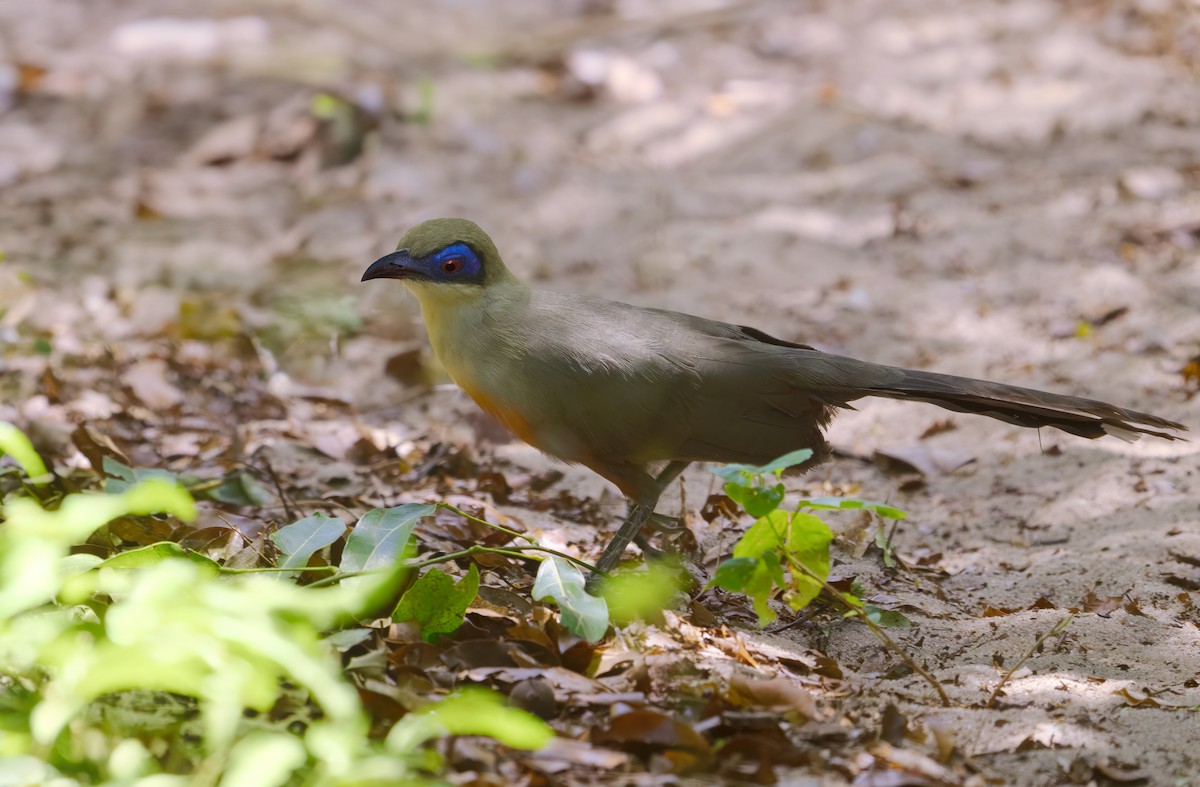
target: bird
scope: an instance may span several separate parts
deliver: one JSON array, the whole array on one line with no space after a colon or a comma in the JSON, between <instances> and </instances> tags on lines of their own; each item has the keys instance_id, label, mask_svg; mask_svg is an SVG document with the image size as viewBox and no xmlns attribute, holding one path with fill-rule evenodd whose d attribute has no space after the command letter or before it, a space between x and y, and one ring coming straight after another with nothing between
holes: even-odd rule
<instances>
[{"instance_id":1,"label":"bird","mask_svg":"<svg viewBox=\"0 0 1200 787\"><path fill-rule=\"evenodd\" d=\"M405 232L395 249L366 268L361 280L397 279L417 298L434 354L458 386L517 437L554 458L585 466L615 485L630 502L627 516L598 560L588 585L611 572L652 515L663 490L692 462L763 464L799 448L813 451L801 471L827 459L831 452L824 433L837 411L866 396L925 402L953 411L978 414L1028 428L1053 427L1088 439L1112 435L1129 441L1145 434L1176 441L1187 427L1175 421L1100 401L975 379L856 360L778 338L754 328L594 297L532 289L508 270L493 240L474 221L441 217L420 223Z\"/></svg>"}]
</instances>

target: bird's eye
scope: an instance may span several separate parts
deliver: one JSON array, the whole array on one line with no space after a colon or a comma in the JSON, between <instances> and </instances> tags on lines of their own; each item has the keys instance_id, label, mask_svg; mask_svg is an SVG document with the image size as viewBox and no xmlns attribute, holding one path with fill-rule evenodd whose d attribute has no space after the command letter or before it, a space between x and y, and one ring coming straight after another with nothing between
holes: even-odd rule
<instances>
[{"instance_id":1,"label":"bird's eye","mask_svg":"<svg viewBox=\"0 0 1200 787\"><path fill-rule=\"evenodd\" d=\"M458 257L451 257L442 262L440 266L440 269L442 273L450 275L458 273L463 267L463 260Z\"/></svg>"}]
</instances>

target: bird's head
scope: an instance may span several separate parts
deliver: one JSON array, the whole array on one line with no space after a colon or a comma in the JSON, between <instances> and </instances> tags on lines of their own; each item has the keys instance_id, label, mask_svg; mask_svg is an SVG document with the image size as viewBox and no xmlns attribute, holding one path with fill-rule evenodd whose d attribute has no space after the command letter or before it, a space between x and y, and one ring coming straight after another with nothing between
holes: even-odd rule
<instances>
[{"instance_id":1,"label":"bird's head","mask_svg":"<svg viewBox=\"0 0 1200 787\"><path fill-rule=\"evenodd\" d=\"M363 274L362 281L383 278L400 279L418 298L422 304L471 301L481 297L486 287L512 278L491 239L478 225L466 219L444 218L426 221L408 230L399 241L397 250L373 262Z\"/></svg>"}]
</instances>

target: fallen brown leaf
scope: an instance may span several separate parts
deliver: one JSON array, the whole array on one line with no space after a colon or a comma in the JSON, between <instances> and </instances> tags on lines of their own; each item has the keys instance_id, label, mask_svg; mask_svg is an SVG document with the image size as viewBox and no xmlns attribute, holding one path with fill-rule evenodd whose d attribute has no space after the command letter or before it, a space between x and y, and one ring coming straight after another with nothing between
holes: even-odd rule
<instances>
[{"instance_id":1,"label":"fallen brown leaf","mask_svg":"<svg viewBox=\"0 0 1200 787\"><path fill-rule=\"evenodd\" d=\"M1097 596L1093 591L1088 591L1083 600L1082 605L1083 612L1090 612L1105 616L1120 608L1124 599L1123 596L1117 596L1103 597Z\"/></svg>"},{"instance_id":2,"label":"fallen brown leaf","mask_svg":"<svg viewBox=\"0 0 1200 787\"><path fill-rule=\"evenodd\" d=\"M592 741L604 745L622 746L641 756L648 756L653 753L677 750L687 754L707 756L710 750L707 740L690 725L670 715L654 710L633 710L613 718L606 729L592 732Z\"/></svg>"},{"instance_id":3,"label":"fallen brown leaf","mask_svg":"<svg viewBox=\"0 0 1200 787\"><path fill-rule=\"evenodd\" d=\"M819 718L820 712L813 696L810 692L782 676L773 677L766 680L753 679L740 675L735 675L730 678L730 687L742 704L762 706L774 709L795 711L805 720Z\"/></svg>"},{"instance_id":4,"label":"fallen brown leaf","mask_svg":"<svg viewBox=\"0 0 1200 787\"><path fill-rule=\"evenodd\" d=\"M159 359L144 359L138 361L124 371L122 379L136 397L148 407L156 411L172 409L183 401L184 396L180 390L167 379L167 367L165 362Z\"/></svg>"},{"instance_id":5,"label":"fallen brown leaf","mask_svg":"<svg viewBox=\"0 0 1200 787\"><path fill-rule=\"evenodd\" d=\"M887 471L895 473L915 472L924 476L933 477L948 474L965 465L975 461L975 457L963 452L931 447L923 443L907 447L882 449L875 451L875 462Z\"/></svg>"}]
</instances>

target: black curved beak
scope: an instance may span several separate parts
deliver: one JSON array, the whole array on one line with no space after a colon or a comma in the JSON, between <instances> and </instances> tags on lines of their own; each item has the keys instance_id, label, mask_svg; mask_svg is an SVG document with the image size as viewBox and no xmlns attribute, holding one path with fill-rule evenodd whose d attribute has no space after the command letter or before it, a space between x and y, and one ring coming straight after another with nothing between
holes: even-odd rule
<instances>
[{"instance_id":1,"label":"black curved beak","mask_svg":"<svg viewBox=\"0 0 1200 787\"><path fill-rule=\"evenodd\" d=\"M361 281L384 278L399 279L422 277L424 273L415 263L407 250L398 250L377 260L368 267L362 276Z\"/></svg>"}]
</instances>

